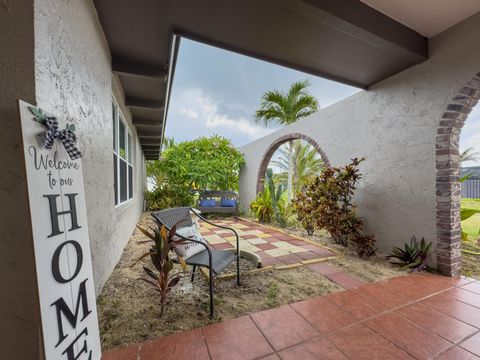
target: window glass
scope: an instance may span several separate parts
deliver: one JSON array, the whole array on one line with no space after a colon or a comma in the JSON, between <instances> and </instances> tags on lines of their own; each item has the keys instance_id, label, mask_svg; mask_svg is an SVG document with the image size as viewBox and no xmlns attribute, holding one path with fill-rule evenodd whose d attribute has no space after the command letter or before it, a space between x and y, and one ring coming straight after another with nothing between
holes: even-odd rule
<instances>
[{"instance_id":1,"label":"window glass","mask_svg":"<svg viewBox=\"0 0 480 360\"><path fill-rule=\"evenodd\" d=\"M126 157L126 142L125 135L126 131L125 130L125 126L123 121L121 117L120 116L119 127L119 154L124 160Z\"/></svg>"},{"instance_id":2,"label":"window glass","mask_svg":"<svg viewBox=\"0 0 480 360\"><path fill-rule=\"evenodd\" d=\"M116 154L113 155L114 171L114 189L115 205L119 204L118 203L118 183L117 179L118 175L117 170L118 164L117 166L118 160L118 158Z\"/></svg>"},{"instance_id":3,"label":"window glass","mask_svg":"<svg viewBox=\"0 0 480 360\"><path fill-rule=\"evenodd\" d=\"M128 133L128 161L131 165L132 163L132 156L133 151L132 144L132 139L130 133Z\"/></svg>"},{"instance_id":4,"label":"window glass","mask_svg":"<svg viewBox=\"0 0 480 360\"><path fill-rule=\"evenodd\" d=\"M129 199L133 198L133 168L132 166L128 166L128 170L129 186Z\"/></svg>"},{"instance_id":5,"label":"window glass","mask_svg":"<svg viewBox=\"0 0 480 360\"><path fill-rule=\"evenodd\" d=\"M128 199L127 194L127 165L125 161L121 159L120 160L120 171L119 175L120 187L120 201L123 202L127 200Z\"/></svg>"},{"instance_id":6,"label":"window glass","mask_svg":"<svg viewBox=\"0 0 480 360\"><path fill-rule=\"evenodd\" d=\"M113 160L114 164L113 168L114 176L114 189L115 205L121 204L133 198L134 186L133 182L134 166L133 162L134 158L133 145L133 139L129 132L127 127L122 118L115 103L112 100L113 133Z\"/></svg>"},{"instance_id":7,"label":"window glass","mask_svg":"<svg viewBox=\"0 0 480 360\"><path fill-rule=\"evenodd\" d=\"M117 110L115 105L112 101L112 110L113 128L113 148L115 152L117 149Z\"/></svg>"}]
</instances>

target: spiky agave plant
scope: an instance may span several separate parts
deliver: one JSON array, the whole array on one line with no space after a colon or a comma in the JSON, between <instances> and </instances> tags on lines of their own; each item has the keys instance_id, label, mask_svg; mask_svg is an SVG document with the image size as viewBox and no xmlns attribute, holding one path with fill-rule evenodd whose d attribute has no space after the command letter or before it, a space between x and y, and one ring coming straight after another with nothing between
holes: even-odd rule
<instances>
[{"instance_id":1,"label":"spiky agave plant","mask_svg":"<svg viewBox=\"0 0 480 360\"><path fill-rule=\"evenodd\" d=\"M134 265L144 258L150 256L153 265L157 269L158 273L145 266L144 265L143 269L147 276L138 279L151 285L160 295L160 307L161 305L160 317L163 317L167 296L175 285L177 285L181 278L187 276L179 272L173 273L174 261L168 257L170 252L173 248L173 238L176 231L176 225L168 232L163 224L160 229L156 228L150 228L153 233L137 225L138 229L150 239L146 242L154 241L149 251L143 254L137 260ZM186 264L183 258L177 253L178 259L184 270L186 269ZM145 241L139 242L144 243Z\"/></svg>"},{"instance_id":2,"label":"spiky agave plant","mask_svg":"<svg viewBox=\"0 0 480 360\"><path fill-rule=\"evenodd\" d=\"M413 270L411 271L421 271L426 267L425 263L431 252L432 242L427 243L423 237L419 243L414 235L410 240L410 244L405 242L404 248L396 247L393 248L391 254L386 257L397 260L395 263L399 265L403 268L408 268Z\"/></svg>"}]
</instances>

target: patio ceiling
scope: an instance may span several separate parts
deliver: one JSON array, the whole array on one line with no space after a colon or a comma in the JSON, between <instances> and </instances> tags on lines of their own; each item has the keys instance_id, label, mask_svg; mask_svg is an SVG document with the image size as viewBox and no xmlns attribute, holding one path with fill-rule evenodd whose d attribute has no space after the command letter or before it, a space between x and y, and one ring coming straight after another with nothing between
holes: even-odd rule
<instances>
[{"instance_id":1,"label":"patio ceiling","mask_svg":"<svg viewBox=\"0 0 480 360\"><path fill-rule=\"evenodd\" d=\"M186 37L326 78L364 88L427 59L428 55L428 40L420 34L358 0L201 0L141 0L94 0L95 5L112 54L112 68L119 78L126 96L126 104L130 109L147 159L158 159L165 125L166 114L178 43L172 41L175 35Z\"/></svg>"}]
</instances>

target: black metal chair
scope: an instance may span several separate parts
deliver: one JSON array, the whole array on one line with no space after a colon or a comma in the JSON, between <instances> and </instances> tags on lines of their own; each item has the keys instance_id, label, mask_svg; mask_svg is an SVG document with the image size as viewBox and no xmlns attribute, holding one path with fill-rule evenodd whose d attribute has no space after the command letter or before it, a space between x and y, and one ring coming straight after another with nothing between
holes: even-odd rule
<instances>
[{"instance_id":1,"label":"black metal chair","mask_svg":"<svg viewBox=\"0 0 480 360\"><path fill-rule=\"evenodd\" d=\"M164 225L169 232L176 224L177 229L194 225L193 224L191 213L195 214L198 218L209 224L219 228L230 230L236 235L236 255L230 251L213 249L203 242L185 237L176 232L176 235L179 239L175 241L188 241L198 243L205 247L203 251L184 260L186 263L193 266L191 281L193 282L195 273L196 267L204 267L208 268L209 274L210 302L210 311L212 318L214 315L213 283L215 276L227 268L232 263L236 260L237 270L237 285L240 285L240 269L239 262L240 256L239 241L239 237L237 233L234 229L225 226L214 224L200 215L197 210L189 207L180 207L161 210L151 214L159 226Z\"/></svg>"}]
</instances>

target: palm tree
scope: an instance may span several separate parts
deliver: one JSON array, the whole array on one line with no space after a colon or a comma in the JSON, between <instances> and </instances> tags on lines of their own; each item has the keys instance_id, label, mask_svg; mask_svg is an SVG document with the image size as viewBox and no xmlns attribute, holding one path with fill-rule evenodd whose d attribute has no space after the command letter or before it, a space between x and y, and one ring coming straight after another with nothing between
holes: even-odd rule
<instances>
[{"instance_id":1,"label":"palm tree","mask_svg":"<svg viewBox=\"0 0 480 360\"><path fill-rule=\"evenodd\" d=\"M286 126L314 113L318 110L318 101L306 90L310 85L308 80L294 82L286 93L276 90L266 92L262 97L260 108L256 111L255 116L257 122L262 121L267 126L271 123L275 123ZM288 184L287 186L288 200L291 200L293 196L293 158L294 146L293 141L289 141L288 148L289 153L288 170Z\"/></svg>"},{"instance_id":2,"label":"palm tree","mask_svg":"<svg viewBox=\"0 0 480 360\"><path fill-rule=\"evenodd\" d=\"M462 163L467 161L471 161L476 162L480 159L480 153L473 150L475 150L474 147L470 147L461 152L460 157L460 162Z\"/></svg>"},{"instance_id":3,"label":"palm tree","mask_svg":"<svg viewBox=\"0 0 480 360\"><path fill-rule=\"evenodd\" d=\"M325 164L314 147L307 143L300 141L295 141L293 148L293 181L292 186L295 193L300 192L305 185L322 171L324 170ZM288 163L289 155L288 150L283 147L279 149L280 155L277 159L271 161L271 163L275 165L280 169L286 171L276 175L276 181L285 183L286 177L288 170Z\"/></svg>"}]
</instances>

